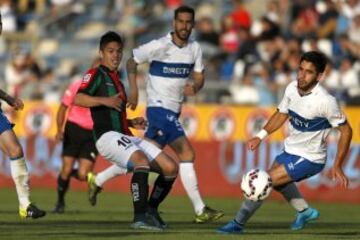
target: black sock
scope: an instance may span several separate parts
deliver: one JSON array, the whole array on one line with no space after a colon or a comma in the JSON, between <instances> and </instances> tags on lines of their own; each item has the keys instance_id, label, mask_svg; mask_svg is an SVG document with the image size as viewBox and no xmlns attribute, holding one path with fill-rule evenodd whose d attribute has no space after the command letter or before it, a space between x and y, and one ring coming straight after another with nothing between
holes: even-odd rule
<instances>
[{"instance_id":1,"label":"black sock","mask_svg":"<svg viewBox=\"0 0 360 240\"><path fill-rule=\"evenodd\" d=\"M165 198L169 193L176 178L172 177L164 177L163 175L159 175L156 180L151 194L149 200L149 207L155 209L157 209L159 205Z\"/></svg>"},{"instance_id":2,"label":"black sock","mask_svg":"<svg viewBox=\"0 0 360 240\"><path fill-rule=\"evenodd\" d=\"M65 202L65 195L68 189L69 185L70 179L65 180L61 178L61 176L59 175L57 183L58 184L57 188L58 196L58 202L64 204Z\"/></svg>"},{"instance_id":3,"label":"black sock","mask_svg":"<svg viewBox=\"0 0 360 240\"><path fill-rule=\"evenodd\" d=\"M145 214L147 210L148 190L148 181L149 169L143 168L139 168L134 171L131 181L131 190L133 199L134 211L134 221L144 220Z\"/></svg>"},{"instance_id":4,"label":"black sock","mask_svg":"<svg viewBox=\"0 0 360 240\"><path fill-rule=\"evenodd\" d=\"M71 172L71 176L79 180L78 171L78 169L73 169Z\"/></svg>"}]
</instances>

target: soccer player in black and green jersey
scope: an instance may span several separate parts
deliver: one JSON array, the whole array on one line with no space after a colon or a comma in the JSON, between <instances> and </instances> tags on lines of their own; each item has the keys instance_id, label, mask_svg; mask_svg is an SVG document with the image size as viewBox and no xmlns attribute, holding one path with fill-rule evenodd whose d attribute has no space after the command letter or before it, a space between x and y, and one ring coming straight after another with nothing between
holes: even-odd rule
<instances>
[{"instance_id":1,"label":"soccer player in black and green jersey","mask_svg":"<svg viewBox=\"0 0 360 240\"><path fill-rule=\"evenodd\" d=\"M100 55L101 61L99 67L89 70L84 77L78 93L75 98L75 104L85 107L89 107L94 124L93 131L96 142L96 146L99 152L104 158L122 168L133 168L133 176L131 182L131 190L133 198L134 212L134 221L131 226L136 229L163 230L166 225L160 217L157 211L158 206L162 202L169 192L176 178L178 170L178 166L176 162L154 145L140 138L133 136L128 127L142 128L146 125L146 121L142 118L137 118L130 120L127 119L126 108L127 97L119 76L118 69L122 56L122 48L123 46L121 37L116 32L108 32L100 39ZM158 178L155 183L153 191L148 202L148 174L150 169L160 173Z\"/></svg>"}]
</instances>

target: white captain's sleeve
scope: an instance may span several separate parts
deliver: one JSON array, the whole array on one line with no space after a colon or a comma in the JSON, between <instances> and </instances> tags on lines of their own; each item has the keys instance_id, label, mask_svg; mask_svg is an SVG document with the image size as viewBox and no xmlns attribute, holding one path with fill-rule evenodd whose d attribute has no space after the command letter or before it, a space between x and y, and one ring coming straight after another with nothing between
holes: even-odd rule
<instances>
[{"instance_id":1,"label":"white captain's sleeve","mask_svg":"<svg viewBox=\"0 0 360 240\"><path fill-rule=\"evenodd\" d=\"M157 40L153 40L140 46L134 49L133 50L133 57L136 63L141 64L146 62L150 62L154 53L157 50L158 46L159 45Z\"/></svg>"},{"instance_id":2,"label":"white captain's sleeve","mask_svg":"<svg viewBox=\"0 0 360 240\"><path fill-rule=\"evenodd\" d=\"M194 45L195 47L195 60L194 67L193 71L196 72L202 72L204 69L204 67L202 59L202 50L200 46L196 41Z\"/></svg>"},{"instance_id":3,"label":"white captain's sleeve","mask_svg":"<svg viewBox=\"0 0 360 240\"><path fill-rule=\"evenodd\" d=\"M292 92L294 82L292 82L286 87L284 95L280 103L277 108L278 108L279 112L282 113L288 114L288 110L290 101L291 90Z\"/></svg>"},{"instance_id":4,"label":"white captain's sleeve","mask_svg":"<svg viewBox=\"0 0 360 240\"><path fill-rule=\"evenodd\" d=\"M330 96L324 104L325 105L324 110L325 117L326 117L332 127L337 127L345 123L346 121L346 117L344 113L342 112L340 107L338 103L334 97Z\"/></svg>"}]
</instances>

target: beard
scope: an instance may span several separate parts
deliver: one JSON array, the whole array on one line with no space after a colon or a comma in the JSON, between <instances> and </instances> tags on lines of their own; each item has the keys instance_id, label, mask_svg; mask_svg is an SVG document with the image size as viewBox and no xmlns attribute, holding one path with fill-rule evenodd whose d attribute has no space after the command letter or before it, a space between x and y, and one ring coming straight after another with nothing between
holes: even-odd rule
<instances>
[{"instance_id":1,"label":"beard","mask_svg":"<svg viewBox=\"0 0 360 240\"><path fill-rule=\"evenodd\" d=\"M191 33L191 31L183 30L184 29L180 30L175 30L175 33L177 37L183 41L187 41L188 40Z\"/></svg>"},{"instance_id":2,"label":"beard","mask_svg":"<svg viewBox=\"0 0 360 240\"><path fill-rule=\"evenodd\" d=\"M306 84L305 82L305 84L301 84L302 80L301 82L298 78L297 82L298 81L297 87L303 92L306 92L312 89L318 82L316 79Z\"/></svg>"}]
</instances>

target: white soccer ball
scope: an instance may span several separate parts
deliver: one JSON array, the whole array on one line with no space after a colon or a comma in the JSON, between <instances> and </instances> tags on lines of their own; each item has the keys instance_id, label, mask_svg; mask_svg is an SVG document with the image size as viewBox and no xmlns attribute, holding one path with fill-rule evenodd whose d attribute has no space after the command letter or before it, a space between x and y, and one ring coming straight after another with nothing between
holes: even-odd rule
<instances>
[{"instance_id":1,"label":"white soccer ball","mask_svg":"<svg viewBox=\"0 0 360 240\"><path fill-rule=\"evenodd\" d=\"M258 201L263 200L269 196L272 190L272 182L271 178L267 172L259 169L252 169L243 176L241 184L241 188L246 199L253 201Z\"/></svg>"}]
</instances>

